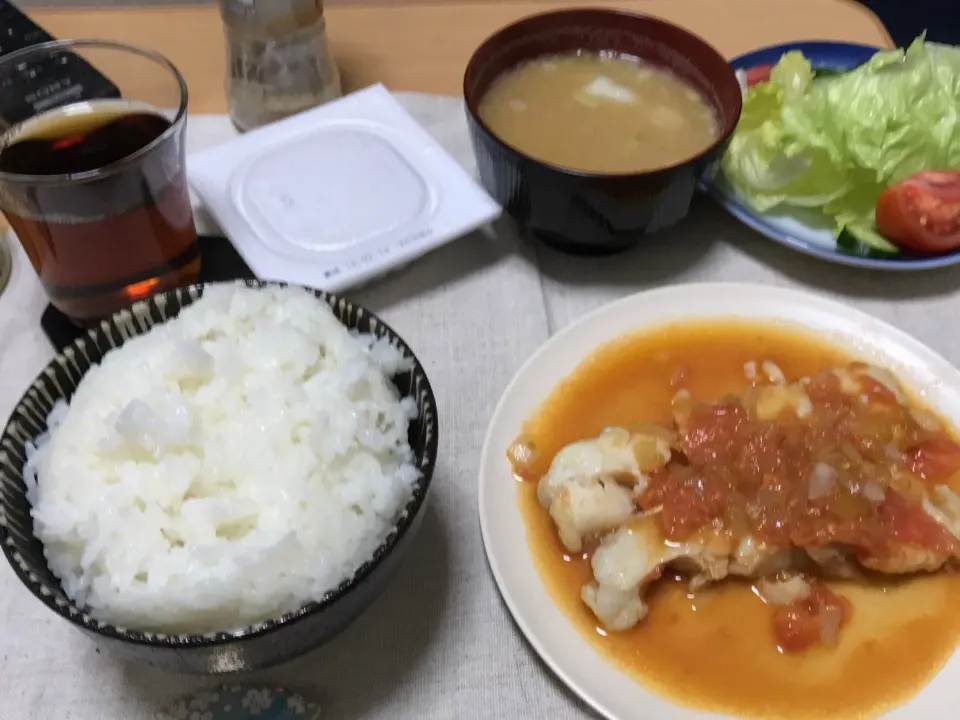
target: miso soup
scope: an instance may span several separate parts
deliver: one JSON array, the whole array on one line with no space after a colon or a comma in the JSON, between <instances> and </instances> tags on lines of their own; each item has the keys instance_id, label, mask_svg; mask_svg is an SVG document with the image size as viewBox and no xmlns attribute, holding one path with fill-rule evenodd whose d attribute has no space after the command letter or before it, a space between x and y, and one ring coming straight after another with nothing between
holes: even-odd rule
<instances>
[{"instance_id":1,"label":"miso soup","mask_svg":"<svg viewBox=\"0 0 960 720\"><path fill-rule=\"evenodd\" d=\"M604 173L630 173L671 166L700 153L718 138L719 126L713 110L701 93L667 70L631 57L581 53L537 58L508 71L494 82L480 102L479 116L499 139L536 159L575 170Z\"/></svg>"}]
</instances>

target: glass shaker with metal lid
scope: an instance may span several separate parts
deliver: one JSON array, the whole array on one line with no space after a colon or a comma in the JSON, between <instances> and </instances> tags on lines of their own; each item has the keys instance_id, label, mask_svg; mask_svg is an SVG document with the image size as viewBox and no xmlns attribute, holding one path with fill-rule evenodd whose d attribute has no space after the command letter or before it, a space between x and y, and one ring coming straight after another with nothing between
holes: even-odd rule
<instances>
[{"instance_id":1,"label":"glass shaker with metal lid","mask_svg":"<svg viewBox=\"0 0 960 720\"><path fill-rule=\"evenodd\" d=\"M218 0L224 24L227 55L227 88L230 118L240 130L245 131L319 105L341 95L340 77L328 46L322 0Z\"/></svg>"}]
</instances>

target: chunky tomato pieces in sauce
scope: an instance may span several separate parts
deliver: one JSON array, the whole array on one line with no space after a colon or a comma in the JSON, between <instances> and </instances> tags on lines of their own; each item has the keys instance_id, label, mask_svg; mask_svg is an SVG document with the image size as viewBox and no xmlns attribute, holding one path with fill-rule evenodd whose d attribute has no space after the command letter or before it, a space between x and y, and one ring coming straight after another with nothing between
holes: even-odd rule
<instances>
[{"instance_id":1,"label":"chunky tomato pieces in sauce","mask_svg":"<svg viewBox=\"0 0 960 720\"><path fill-rule=\"evenodd\" d=\"M849 602L820 583L811 583L809 595L791 603L777 607L774 616L774 630L780 649L784 652L796 652L818 644L832 645L841 626L849 618L851 610Z\"/></svg>"},{"instance_id":2,"label":"chunky tomato pieces in sauce","mask_svg":"<svg viewBox=\"0 0 960 720\"><path fill-rule=\"evenodd\" d=\"M694 406L678 420L680 453L668 466L652 473L639 505L647 510L659 506L663 532L669 541L685 541L703 532L726 535L737 541L747 535L771 548L812 549L841 546L870 569L898 573L929 568L930 554L948 556L960 554L959 541L923 509L923 494L960 470L960 446L940 428L913 409L887 384L865 372L866 366L855 363L843 372L825 372L791 386L793 403L787 403L772 417L762 412L761 392L781 392L754 386L742 396ZM836 630L850 615L850 605L820 582L812 581L808 596L776 609L774 627L781 649L794 651L836 636Z\"/></svg>"},{"instance_id":3,"label":"chunky tomato pieces in sauce","mask_svg":"<svg viewBox=\"0 0 960 720\"><path fill-rule=\"evenodd\" d=\"M706 526L721 527L736 536L749 534L773 547L813 547L837 540L880 555L895 538L888 523L887 500L909 488L908 475L931 481L942 481L960 469L960 446L942 431L923 429L906 408L871 389L873 380L858 395L843 392L837 375L827 372L814 377L804 387L811 404L802 418L788 408L772 419L758 419L748 396L694 406L680 437L681 460L653 473L640 503L646 508L660 506L663 526L669 540L686 540ZM922 513L920 503L910 503L899 515ZM943 539L930 540L933 547L939 547Z\"/></svg>"}]
</instances>

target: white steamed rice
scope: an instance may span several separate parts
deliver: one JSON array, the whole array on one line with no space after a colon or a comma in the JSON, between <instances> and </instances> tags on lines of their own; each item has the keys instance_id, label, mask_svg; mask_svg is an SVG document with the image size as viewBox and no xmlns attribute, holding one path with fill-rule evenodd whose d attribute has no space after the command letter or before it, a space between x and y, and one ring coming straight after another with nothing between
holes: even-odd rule
<instances>
[{"instance_id":1,"label":"white steamed rice","mask_svg":"<svg viewBox=\"0 0 960 720\"><path fill-rule=\"evenodd\" d=\"M51 431L30 448L24 473L38 538L43 542L49 564L68 596L103 621L134 629L172 633L233 629L283 614L321 596L355 574L398 521L418 475L406 430L417 409L411 398L401 399L388 378L409 365L386 340L352 334L339 323L325 302L300 289L255 289L232 285L209 288L201 299L170 321L110 352L80 382L69 408L61 402L49 415Z\"/></svg>"}]
</instances>

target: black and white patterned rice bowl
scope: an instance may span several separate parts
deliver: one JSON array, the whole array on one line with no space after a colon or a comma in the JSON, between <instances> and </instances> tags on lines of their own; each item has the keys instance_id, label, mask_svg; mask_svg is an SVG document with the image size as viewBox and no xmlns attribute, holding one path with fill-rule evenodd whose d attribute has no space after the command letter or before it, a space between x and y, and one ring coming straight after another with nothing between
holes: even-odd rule
<instances>
[{"instance_id":1,"label":"black and white patterned rice bowl","mask_svg":"<svg viewBox=\"0 0 960 720\"><path fill-rule=\"evenodd\" d=\"M21 581L44 605L93 637L101 647L117 657L178 672L212 674L252 670L285 662L322 645L356 619L377 597L396 570L419 528L438 453L438 415L433 389L419 361L402 338L373 313L345 299L320 291L311 291L328 303L336 317L348 328L385 338L413 363L412 368L392 378L401 395L414 398L419 414L410 424L408 436L421 475L399 521L371 558L350 578L321 598L281 617L240 629L197 635L171 635L141 632L101 622L70 601L46 563L42 544L34 535L32 516L22 472L26 457L26 444L45 432L49 412L59 399L69 401L84 374L110 350L172 318L203 295L203 284L164 293L141 301L105 320L58 354L37 377L13 411L0 440L0 544L7 559ZM251 287L277 286L281 283L245 281Z\"/></svg>"}]
</instances>

